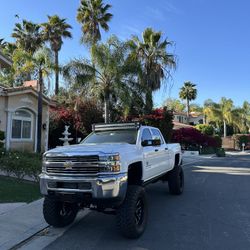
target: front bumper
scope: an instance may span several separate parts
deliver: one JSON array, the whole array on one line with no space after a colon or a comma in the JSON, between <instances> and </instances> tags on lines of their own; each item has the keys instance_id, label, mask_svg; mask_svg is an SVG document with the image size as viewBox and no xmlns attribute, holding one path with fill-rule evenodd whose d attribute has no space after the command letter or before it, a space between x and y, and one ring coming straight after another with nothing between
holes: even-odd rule
<instances>
[{"instance_id":1,"label":"front bumper","mask_svg":"<svg viewBox=\"0 0 250 250\"><path fill-rule=\"evenodd\" d=\"M125 198L127 187L127 173L111 174L105 175L101 175L94 177L75 177L48 175L45 173L40 174L40 189L42 194L46 196L51 194L60 195L60 194L65 195L73 195L90 194L92 199L101 199L99 200L108 199L113 199L122 200Z\"/></svg>"}]
</instances>

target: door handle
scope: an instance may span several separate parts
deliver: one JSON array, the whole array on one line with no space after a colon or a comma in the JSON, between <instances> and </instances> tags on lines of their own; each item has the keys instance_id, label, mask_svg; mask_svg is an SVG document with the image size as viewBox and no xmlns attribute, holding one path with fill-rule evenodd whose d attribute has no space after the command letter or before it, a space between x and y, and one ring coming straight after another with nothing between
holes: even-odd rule
<instances>
[{"instance_id":1,"label":"door handle","mask_svg":"<svg viewBox=\"0 0 250 250\"><path fill-rule=\"evenodd\" d=\"M155 152L158 152L160 150L156 149L155 148Z\"/></svg>"}]
</instances>

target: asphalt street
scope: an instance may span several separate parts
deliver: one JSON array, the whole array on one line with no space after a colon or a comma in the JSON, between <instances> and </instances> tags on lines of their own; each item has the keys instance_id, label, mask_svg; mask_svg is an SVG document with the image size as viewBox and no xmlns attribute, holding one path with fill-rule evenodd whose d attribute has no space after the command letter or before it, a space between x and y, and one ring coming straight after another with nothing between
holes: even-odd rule
<instances>
[{"instance_id":1,"label":"asphalt street","mask_svg":"<svg viewBox=\"0 0 250 250\"><path fill-rule=\"evenodd\" d=\"M174 249L197 250L207 249L246 250L250 249L250 155L248 156L234 156L223 158L200 159L197 163L190 163L184 166L185 172L185 192L180 196L173 196L169 194L167 183L158 183L149 185L146 189L149 208L149 218L147 228L143 236L136 240L132 240L126 239L119 235L115 225L115 217L112 215L107 215L95 212L90 212L85 217L70 228L60 237L46 247L47 250L78 249L90 250L88 249L103 250L108 249L121 250L126 249L139 250L146 249L155 250L166 249L170 250Z\"/></svg>"}]
</instances>

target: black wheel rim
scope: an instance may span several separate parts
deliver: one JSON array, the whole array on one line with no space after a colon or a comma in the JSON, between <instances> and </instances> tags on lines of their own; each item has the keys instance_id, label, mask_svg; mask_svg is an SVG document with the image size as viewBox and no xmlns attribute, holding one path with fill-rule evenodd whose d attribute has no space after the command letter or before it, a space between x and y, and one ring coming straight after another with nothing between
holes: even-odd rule
<instances>
[{"instance_id":1,"label":"black wheel rim","mask_svg":"<svg viewBox=\"0 0 250 250\"><path fill-rule=\"evenodd\" d=\"M142 224L144 219L144 204L142 199L141 198L137 200L135 212L135 220L137 226L138 224L138 226Z\"/></svg>"},{"instance_id":2,"label":"black wheel rim","mask_svg":"<svg viewBox=\"0 0 250 250\"><path fill-rule=\"evenodd\" d=\"M60 213L60 214L62 217L66 217L70 216L72 212L72 208L71 208L70 204L63 203L62 206Z\"/></svg>"}]
</instances>

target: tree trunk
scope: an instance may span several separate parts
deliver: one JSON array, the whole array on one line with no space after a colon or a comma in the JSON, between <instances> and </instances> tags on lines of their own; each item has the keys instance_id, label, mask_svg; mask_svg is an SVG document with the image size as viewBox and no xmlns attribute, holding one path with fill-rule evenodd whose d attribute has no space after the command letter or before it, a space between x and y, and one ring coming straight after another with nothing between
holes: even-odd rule
<instances>
[{"instance_id":1,"label":"tree trunk","mask_svg":"<svg viewBox=\"0 0 250 250\"><path fill-rule=\"evenodd\" d=\"M151 90L147 90L146 94L145 107L145 112L146 114L150 114L152 111L153 107L152 92Z\"/></svg>"},{"instance_id":2,"label":"tree trunk","mask_svg":"<svg viewBox=\"0 0 250 250\"><path fill-rule=\"evenodd\" d=\"M227 121L223 120L224 132L224 139L227 135L227 129L226 122Z\"/></svg>"},{"instance_id":3,"label":"tree trunk","mask_svg":"<svg viewBox=\"0 0 250 250\"><path fill-rule=\"evenodd\" d=\"M42 123L42 107L43 89L43 81L42 72L43 71L39 70L39 86L38 101L38 110L37 127L37 148L36 150L39 154L41 151L41 141Z\"/></svg>"},{"instance_id":4,"label":"tree trunk","mask_svg":"<svg viewBox=\"0 0 250 250\"><path fill-rule=\"evenodd\" d=\"M109 108L110 104L109 106L110 99L109 101L110 97L109 99L109 93L105 93L104 96L104 109L105 123L109 123L110 121L109 116L110 116L109 112Z\"/></svg>"},{"instance_id":5,"label":"tree trunk","mask_svg":"<svg viewBox=\"0 0 250 250\"><path fill-rule=\"evenodd\" d=\"M187 103L187 124L189 124L189 99L188 98L186 99Z\"/></svg>"},{"instance_id":6,"label":"tree trunk","mask_svg":"<svg viewBox=\"0 0 250 250\"><path fill-rule=\"evenodd\" d=\"M55 95L58 95L59 89L59 63L58 54L58 50L55 50Z\"/></svg>"}]
</instances>

